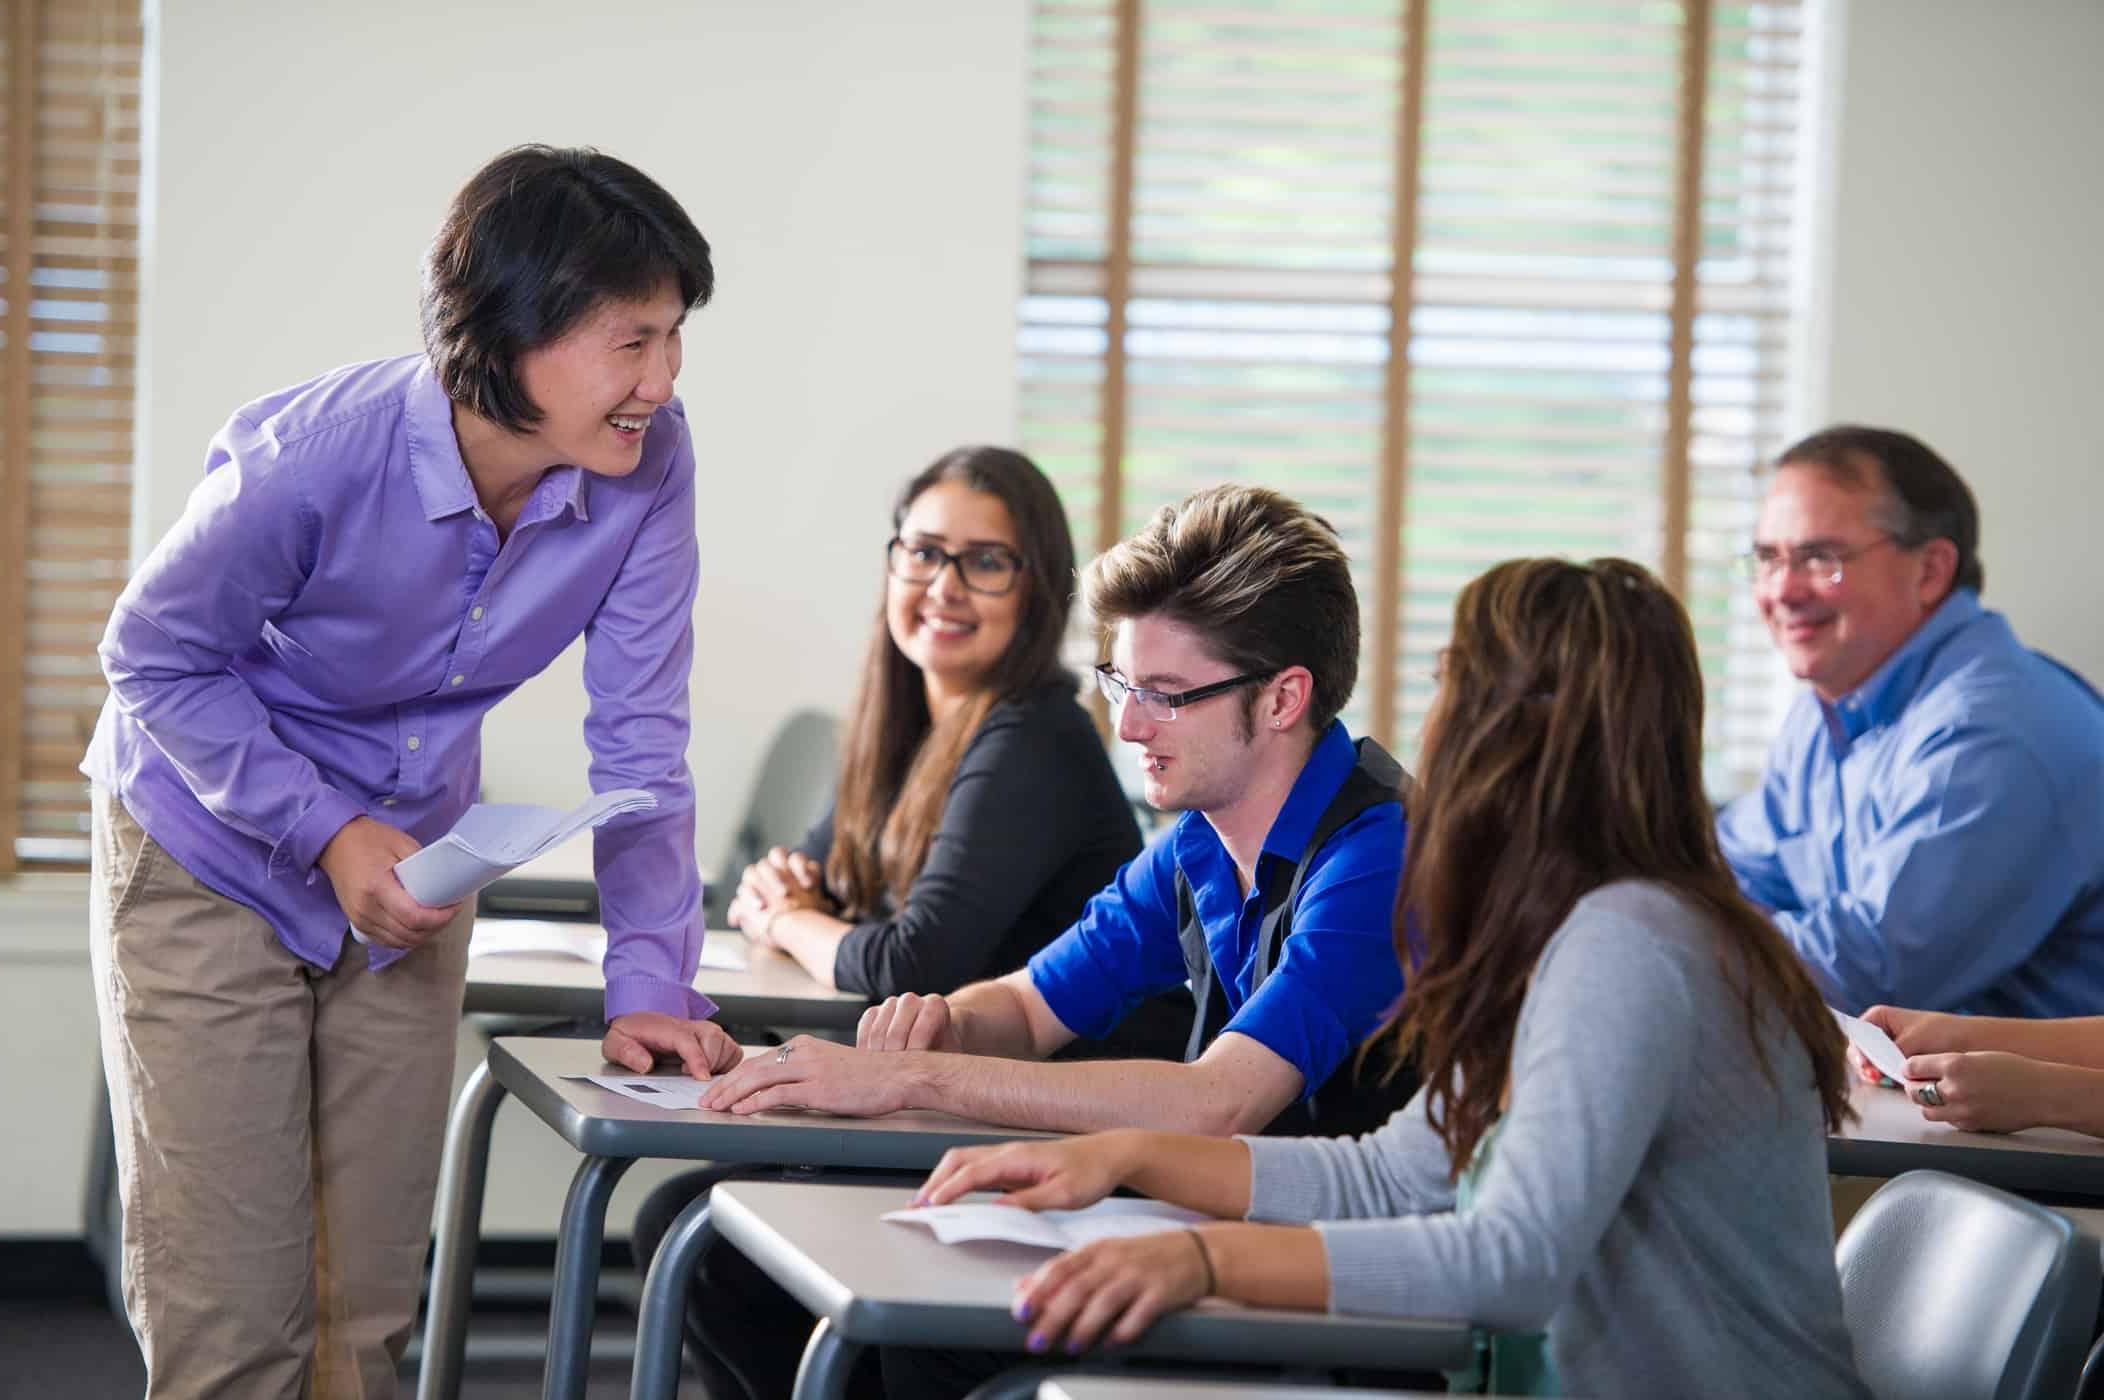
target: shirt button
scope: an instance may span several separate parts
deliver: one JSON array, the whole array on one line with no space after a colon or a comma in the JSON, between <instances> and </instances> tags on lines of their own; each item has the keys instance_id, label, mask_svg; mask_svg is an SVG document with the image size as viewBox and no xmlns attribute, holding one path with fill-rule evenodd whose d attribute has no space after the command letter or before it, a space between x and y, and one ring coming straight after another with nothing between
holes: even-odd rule
<instances>
[{"instance_id":1,"label":"shirt button","mask_svg":"<svg viewBox=\"0 0 2104 1400\"><path fill-rule=\"evenodd\" d=\"M472 609L470 616L473 621L479 621L483 619L485 612L485 608L478 605Z\"/></svg>"},{"instance_id":2,"label":"shirt button","mask_svg":"<svg viewBox=\"0 0 2104 1400\"><path fill-rule=\"evenodd\" d=\"M380 805L387 808L391 808L397 805L398 799L390 797L381 800Z\"/></svg>"},{"instance_id":3,"label":"shirt button","mask_svg":"<svg viewBox=\"0 0 2104 1400\"><path fill-rule=\"evenodd\" d=\"M406 745L407 749L413 752L419 750L422 742L418 736L409 736L406 741Z\"/></svg>"},{"instance_id":4,"label":"shirt button","mask_svg":"<svg viewBox=\"0 0 2104 1400\"><path fill-rule=\"evenodd\" d=\"M451 677L449 684L455 688L463 684L465 680L464 674L457 674Z\"/></svg>"}]
</instances>

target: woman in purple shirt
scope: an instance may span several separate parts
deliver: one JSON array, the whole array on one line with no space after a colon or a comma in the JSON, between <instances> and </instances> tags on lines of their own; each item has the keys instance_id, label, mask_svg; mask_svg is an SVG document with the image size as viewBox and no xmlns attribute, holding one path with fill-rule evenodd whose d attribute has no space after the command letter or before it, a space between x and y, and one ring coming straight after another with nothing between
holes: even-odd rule
<instances>
[{"instance_id":1,"label":"woman in purple shirt","mask_svg":"<svg viewBox=\"0 0 2104 1400\"><path fill-rule=\"evenodd\" d=\"M391 1394L417 1301L462 995L471 906L422 907L392 875L394 863L446 831L478 795L481 716L583 634L592 788L647 788L658 804L599 829L594 857L607 929L607 1055L642 1070L661 1052L704 1074L739 1057L690 984L702 939L687 742L696 552L692 442L677 398L681 325L713 290L709 245L669 194L631 166L591 151L520 147L493 160L458 193L426 259L421 308L425 354L345 367L238 409L210 446L203 483L117 602L100 650L111 691L83 768L95 785L93 960L118 1147L126 1301L148 1365L150 1396Z\"/></svg>"}]
</instances>

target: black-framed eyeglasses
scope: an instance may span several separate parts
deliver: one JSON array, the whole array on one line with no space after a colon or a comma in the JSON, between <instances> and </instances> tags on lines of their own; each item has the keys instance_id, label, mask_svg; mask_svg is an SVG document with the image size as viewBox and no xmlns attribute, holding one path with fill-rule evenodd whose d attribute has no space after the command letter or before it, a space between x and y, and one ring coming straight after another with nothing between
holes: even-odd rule
<instances>
[{"instance_id":1,"label":"black-framed eyeglasses","mask_svg":"<svg viewBox=\"0 0 2104 1400\"><path fill-rule=\"evenodd\" d=\"M1854 548L1825 543L1788 548L1762 544L1738 557L1748 578L1757 585L1800 572L1814 587L1831 588L1840 585L1847 564L1882 545L1901 543L1889 534L1882 534L1876 539Z\"/></svg>"},{"instance_id":2,"label":"black-framed eyeglasses","mask_svg":"<svg viewBox=\"0 0 2104 1400\"><path fill-rule=\"evenodd\" d=\"M1178 692L1166 692L1134 686L1114 670L1110 662L1096 665L1094 671L1099 689L1111 706L1120 708L1129 700L1138 704L1146 715L1159 722L1175 721L1180 710L1193 704L1249 685L1264 683L1276 675L1276 671L1248 673Z\"/></svg>"},{"instance_id":3,"label":"black-framed eyeglasses","mask_svg":"<svg viewBox=\"0 0 2104 1400\"><path fill-rule=\"evenodd\" d=\"M1021 557L1003 545L976 545L955 553L926 541L907 541L895 536L887 544L887 570L895 579L916 584L932 584L945 566L955 566L958 578L969 591L995 596L1011 593L1020 577L1023 564Z\"/></svg>"}]
</instances>

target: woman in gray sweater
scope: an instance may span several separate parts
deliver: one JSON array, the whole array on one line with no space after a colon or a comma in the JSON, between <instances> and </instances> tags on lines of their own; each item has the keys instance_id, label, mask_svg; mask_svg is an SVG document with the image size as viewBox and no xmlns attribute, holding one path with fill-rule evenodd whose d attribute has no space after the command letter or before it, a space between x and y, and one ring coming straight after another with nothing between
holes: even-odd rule
<instances>
[{"instance_id":1,"label":"woman in gray sweater","mask_svg":"<svg viewBox=\"0 0 2104 1400\"><path fill-rule=\"evenodd\" d=\"M1358 1139L1209 1139L1133 1131L951 1153L923 1190L931 1203L989 1187L1030 1208L1078 1207L1125 1185L1223 1218L1198 1230L1099 1243L1058 1257L1019 1283L1016 1304L1038 1350L1133 1339L1157 1316L1205 1297L1348 1313L1466 1318L1487 1330L1485 1379L1500 1393L1864 1396L1842 1320L1825 1171L1825 1135L1848 1111L1843 1043L1808 977L1772 928L1740 896L1718 853L1701 780L1702 683L1687 614L1648 572L1625 561L1524 560L1499 566L1463 590L1426 736L1398 911L1398 953L1413 969L1387 1045L1418 1060L1425 1088L1380 1131Z\"/></svg>"}]
</instances>

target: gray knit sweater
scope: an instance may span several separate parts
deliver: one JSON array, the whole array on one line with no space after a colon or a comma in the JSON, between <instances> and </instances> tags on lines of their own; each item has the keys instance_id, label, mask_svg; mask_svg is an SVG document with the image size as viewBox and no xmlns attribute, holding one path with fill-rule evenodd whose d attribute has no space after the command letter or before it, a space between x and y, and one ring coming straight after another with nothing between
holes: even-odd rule
<instances>
[{"instance_id":1,"label":"gray knit sweater","mask_svg":"<svg viewBox=\"0 0 2104 1400\"><path fill-rule=\"evenodd\" d=\"M1514 1045L1511 1099L1468 1215L1455 1215L1446 1151L1426 1122L1422 1093L1377 1132L1358 1139L1247 1138L1254 1166L1250 1220L1317 1224L1327 1249L1332 1312L1464 1318L1497 1330L1546 1331L1560 1383L1568 1394L1865 1397L1842 1322L1819 1104L1804 1049L1773 1015L1765 1033L1773 1084L1752 1055L1740 1004L1721 974L1714 931L1697 911L1663 887L1626 881L1586 895L1546 946L1523 1004Z\"/></svg>"}]
</instances>

